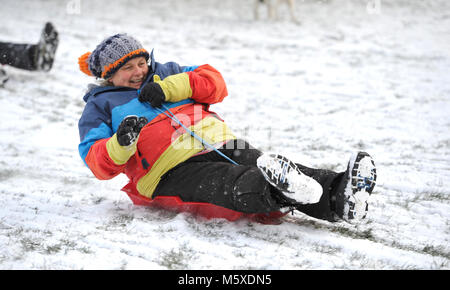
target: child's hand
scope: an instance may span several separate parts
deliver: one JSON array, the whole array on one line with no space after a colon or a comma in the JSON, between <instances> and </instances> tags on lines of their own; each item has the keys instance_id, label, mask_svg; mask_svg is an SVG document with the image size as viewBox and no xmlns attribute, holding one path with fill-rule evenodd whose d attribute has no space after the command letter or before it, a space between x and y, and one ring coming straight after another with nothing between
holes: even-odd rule
<instances>
[{"instance_id":1,"label":"child's hand","mask_svg":"<svg viewBox=\"0 0 450 290\"><path fill-rule=\"evenodd\" d=\"M138 98L140 102L146 102L150 103L153 107L161 107L162 103L166 100L166 97L161 87L158 83L154 82L150 82L143 87L140 93Z\"/></svg>"},{"instance_id":2,"label":"child's hand","mask_svg":"<svg viewBox=\"0 0 450 290\"><path fill-rule=\"evenodd\" d=\"M141 130L149 121L144 117L131 116L127 116L120 124L116 133L119 145L124 146L128 146L132 144L136 141L139 134Z\"/></svg>"}]
</instances>

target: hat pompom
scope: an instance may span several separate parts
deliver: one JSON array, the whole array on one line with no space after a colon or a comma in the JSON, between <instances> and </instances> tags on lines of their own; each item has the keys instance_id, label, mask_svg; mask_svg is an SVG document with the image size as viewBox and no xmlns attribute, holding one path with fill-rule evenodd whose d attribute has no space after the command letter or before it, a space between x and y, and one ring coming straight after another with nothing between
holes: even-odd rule
<instances>
[{"instance_id":1,"label":"hat pompom","mask_svg":"<svg viewBox=\"0 0 450 290\"><path fill-rule=\"evenodd\" d=\"M79 67L81 71L89 76L93 76L92 72L89 70L88 59L91 54L91 52L87 52L78 58Z\"/></svg>"}]
</instances>

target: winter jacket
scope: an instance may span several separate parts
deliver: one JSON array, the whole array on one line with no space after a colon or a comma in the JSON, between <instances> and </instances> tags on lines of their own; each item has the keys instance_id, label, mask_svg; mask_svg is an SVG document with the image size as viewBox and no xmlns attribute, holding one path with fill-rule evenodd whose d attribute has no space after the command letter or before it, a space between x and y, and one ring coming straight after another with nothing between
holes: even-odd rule
<instances>
[{"instance_id":1,"label":"winter jacket","mask_svg":"<svg viewBox=\"0 0 450 290\"><path fill-rule=\"evenodd\" d=\"M139 90L127 87L97 86L90 89L84 97L86 105L79 121L79 129L80 137L79 152L82 159L98 179L110 179L124 172L130 179L128 186L135 187L140 194L150 199L161 177L168 171L180 163L205 150L202 144L191 136L179 125L148 103L142 103L138 101ZM186 126L210 144L220 144L236 138L223 121L214 113L208 110L210 104L221 102L227 94L226 85L220 73L209 65L196 66L192 67L181 66L173 62L164 64L156 63L152 57L148 75L141 88L147 83L153 81L158 82L166 95L166 101L164 105ZM128 115L144 116L150 121L141 131L137 141L128 147L120 146L115 134L121 121Z\"/></svg>"}]
</instances>

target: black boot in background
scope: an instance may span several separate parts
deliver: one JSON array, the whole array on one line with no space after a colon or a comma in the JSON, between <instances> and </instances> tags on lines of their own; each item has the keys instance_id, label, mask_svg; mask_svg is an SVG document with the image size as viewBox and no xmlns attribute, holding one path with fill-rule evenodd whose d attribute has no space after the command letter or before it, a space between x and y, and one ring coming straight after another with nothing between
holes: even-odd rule
<instances>
[{"instance_id":1,"label":"black boot in background","mask_svg":"<svg viewBox=\"0 0 450 290\"><path fill-rule=\"evenodd\" d=\"M368 200L376 184L377 174L375 164L371 156L365 152L359 152L351 156L347 169L340 181L335 187L332 196L334 198L335 212L338 217L346 221L359 220L363 219L366 217L368 210Z\"/></svg>"},{"instance_id":2,"label":"black boot in background","mask_svg":"<svg viewBox=\"0 0 450 290\"><path fill-rule=\"evenodd\" d=\"M48 71L52 68L57 47L58 47L59 41L58 33L52 23L48 22L45 26L42 32L41 37L38 43L35 47L34 58L34 63L37 70Z\"/></svg>"},{"instance_id":3,"label":"black boot in background","mask_svg":"<svg viewBox=\"0 0 450 290\"><path fill-rule=\"evenodd\" d=\"M56 51L59 41L58 34L54 27L51 23L46 23L41 35L39 42L36 44L18 44L14 43L0 42L0 64L9 65L21 69L32 71L38 70L49 71L52 67Z\"/></svg>"},{"instance_id":4,"label":"black boot in background","mask_svg":"<svg viewBox=\"0 0 450 290\"><path fill-rule=\"evenodd\" d=\"M5 65L9 65L20 69L29 70L36 70L36 67L34 63L35 53L36 52L35 47L37 45L23 44L19 44L0 42L0 63Z\"/></svg>"}]
</instances>

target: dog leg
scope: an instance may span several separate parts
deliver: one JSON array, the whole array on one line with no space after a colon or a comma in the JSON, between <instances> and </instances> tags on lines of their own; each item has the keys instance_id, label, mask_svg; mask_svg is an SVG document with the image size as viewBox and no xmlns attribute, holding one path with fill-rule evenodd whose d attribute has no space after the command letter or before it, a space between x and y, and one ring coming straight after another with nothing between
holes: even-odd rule
<instances>
[{"instance_id":1,"label":"dog leg","mask_svg":"<svg viewBox=\"0 0 450 290\"><path fill-rule=\"evenodd\" d=\"M259 20L259 8L260 2L263 2L260 0L254 0L254 18L255 20Z\"/></svg>"},{"instance_id":2,"label":"dog leg","mask_svg":"<svg viewBox=\"0 0 450 290\"><path fill-rule=\"evenodd\" d=\"M281 0L271 0L273 1L269 1L268 5L269 13L269 19L274 20L278 20L278 7L280 3Z\"/></svg>"},{"instance_id":3,"label":"dog leg","mask_svg":"<svg viewBox=\"0 0 450 290\"><path fill-rule=\"evenodd\" d=\"M301 24L300 23L296 17L295 12L295 1L293 0L289 0L286 2L288 2L291 18L292 21L297 24Z\"/></svg>"}]
</instances>

